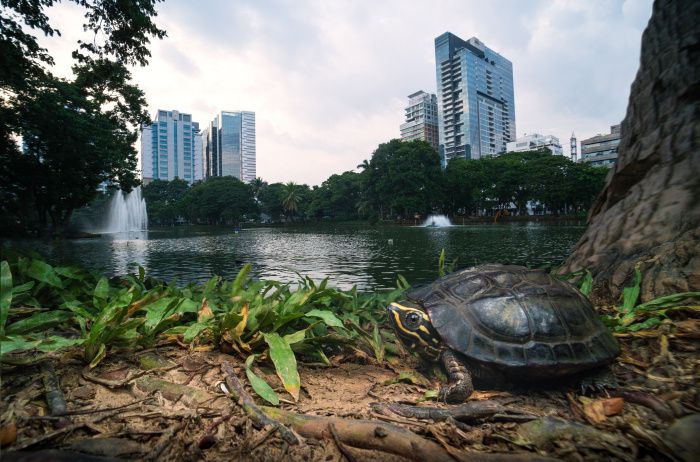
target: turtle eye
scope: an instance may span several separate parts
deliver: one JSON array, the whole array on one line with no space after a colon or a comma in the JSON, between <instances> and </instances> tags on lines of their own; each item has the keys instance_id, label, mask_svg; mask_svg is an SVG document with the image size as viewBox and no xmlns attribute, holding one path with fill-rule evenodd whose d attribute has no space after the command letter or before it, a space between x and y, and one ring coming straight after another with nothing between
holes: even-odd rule
<instances>
[{"instance_id":1,"label":"turtle eye","mask_svg":"<svg viewBox=\"0 0 700 462\"><path fill-rule=\"evenodd\" d=\"M411 328L415 328L419 325L421 320L421 316L415 312L411 312L406 315L406 321L407 327Z\"/></svg>"}]
</instances>

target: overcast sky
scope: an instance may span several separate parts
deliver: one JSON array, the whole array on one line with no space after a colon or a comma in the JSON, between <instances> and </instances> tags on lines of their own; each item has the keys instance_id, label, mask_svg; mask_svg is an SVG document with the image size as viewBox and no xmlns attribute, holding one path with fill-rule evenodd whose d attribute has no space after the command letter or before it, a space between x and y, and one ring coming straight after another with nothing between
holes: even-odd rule
<instances>
[{"instance_id":1,"label":"overcast sky","mask_svg":"<svg viewBox=\"0 0 700 462\"><path fill-rule=\"evenodd\" d=\"M294 0L284 1L168 0L158 5L157 23L169 36L151 44L152 58L148 67L133 69L134 79L145 92L152 116L158 108L188 112L204 127L219 110L248 110L256 112L257 134L257 174L265 180L319 184L332 174L352 169L369 157L378 144L398 137L407 95L419 90L435 92L434 38L447 30L464 39L474 36L513 62L517 136L534 132L559 136L566 154L572 130L581 139L605 132L624 117L630 86L638 69L641 35L651 14L652 0L590 0L388 1ZM63 37L41 40L56 58L56 74L66 75L70 65L70 52L82 36L82 9L68 3L51 8L50 15Z\"/></svg>"}]
</instances>

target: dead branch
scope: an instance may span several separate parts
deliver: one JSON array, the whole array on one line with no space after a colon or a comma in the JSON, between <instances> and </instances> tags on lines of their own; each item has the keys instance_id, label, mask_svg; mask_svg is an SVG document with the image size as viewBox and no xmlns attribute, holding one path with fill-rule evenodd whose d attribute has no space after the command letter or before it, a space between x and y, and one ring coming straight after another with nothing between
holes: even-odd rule
<instances>
[{"instance_id":1,"label":"dead branch","mask_svg":"<svg viewBox=\"0 0 700 462\"><path fill-rule=\"evenodd\" d=\"M148 455L144 460L149 461L153 461L157 460L161 454L171 443L175 434L184 426L185 421L181 421L168 428L161 436Z\"/></svg>"},{"instance_id":2,"label":"dead branch","mask_svg":"<svg viewBox=\"0 0 700 462\"><path fill-rule=\"evenodd\" d=\"M261 406L262 410L270 417L290 426L302 436L310 438L321 439L332 438L329 425L333 425L340 441L349 446L365 449L375 450L401 456L411 460L421 461L428 460L438 462L454 462L454 457L440 445L434 442L421 437L406 429L392 424L369 420L355 420L332 417L316 416L299 414L273 407ZM554 459L527 454L490 454L470 452L466 452L454 449L455 454L459 453L459 460L465 462L552 462Z\"/></svg>"},{"instance_id":3,"label":"dead branch","mask_svg":"<svg viewBox=\"0 0 700 462\"><path fill-rule=\"evenodd\" d=\"M656 413L664 421L669 422L674 420L674 414L668 405L662 400L650 394L638 391L620 391L618 392L612 393L612 396L618 396L622 398L626 401L632 403L647 407Z\"/></svg>"},{"instance_id":4,"label":"dead branch","mask_svg":"<svg viewBox=\"0 0 700 462\"><path fill-rule=\"evenodd\" d=\"M328 427L333 437L335 443L339 450L346 459L350 462L356 462L355 458L352 454L342 442L337 432L333 423L330 423Z\"/></svg>"},{"instance_id":5,"label":"dead branch","mask_svg":"<svg viewBox=\"0 0 700 462\"><path fill-rule=\"evenodd\" d=\"M386 414L386 410L404 417L438 421L444 421L451 418L457 421L466 422L472 422L485 419L491 419L501 421L511 421L522 422L537 419L538 417L530 414L524 413L491 401L470 401L461 405L448 408L444 408L417 406L413 406L396 403L387 404L381 403L371 403L372 409L377 412Z\"/></svg>"},{"instance_id":6,"label":"dead branch","mask_svg":"<svg viewBox=\"0 0 700 462\"><path fill-rule=\"evenodd\" d=\"M244 387L236 375L232 365L228 362L222 362L221 369L225 375L229 391L257 427L261 428L267 425L271 425L275 427L281 438L290 444L298 444L299 441L295 434L281 423L267 416L255 403L252 397L245 391Z\"/></svg>"},{"instance_id":7,"label":"dead branch","mask_svg":"<svg viewBox=\"0 0 700 462\"><path fill-rule=\"evenodd\" d=\"M174 365L167 367L142 371L133 374L122 380L113 380L101 378L93 375L89 373L89 367L84 368L81 373L82 377L87 380L107 387L113 389L124 387L132 381L145 375L157 372L168 371L179 367L179 363Z\"/></svg>"}]
</instances>

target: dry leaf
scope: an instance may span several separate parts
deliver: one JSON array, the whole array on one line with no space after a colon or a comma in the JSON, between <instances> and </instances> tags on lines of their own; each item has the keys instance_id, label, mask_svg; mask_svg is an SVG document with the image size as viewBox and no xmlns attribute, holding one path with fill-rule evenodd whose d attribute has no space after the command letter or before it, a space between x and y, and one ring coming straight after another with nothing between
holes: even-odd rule
<instances>
[{"instance_id":1,"label":"dry leaf","mask_svg":"<svg viewBox=\"0 0 700 462\"><path fill-rule=\"evenodd\" d=\"M6 446L13 443L16 439L17 435L17 427L14 417L10 422L0 428L0 446Z\"/></svg>"},{"instance_id":2,"label":"dry leaf","mask_svg":"<svg viewBox=\"0 0 700 462\"><path fill-rule=\"evenodd\" d=\"M594 400L582 397L580 399L583 403L583 411L587 419L592 423L596 424L604 422L608 416L616 415L622 412L624 402L622 398L614 398Z\"/></svg>"},{"instance_id":3,"label":"dry leaf","mask_svg":"<svg viewBox=\"0 0 700 462\"><path fill-rule=\"evenodd\" d=\"M203 297L201 306L198 315L198 322L200 323L214 316L213 312L206 302L206 298L204 298Z\"/></svg>"}]
</instances>

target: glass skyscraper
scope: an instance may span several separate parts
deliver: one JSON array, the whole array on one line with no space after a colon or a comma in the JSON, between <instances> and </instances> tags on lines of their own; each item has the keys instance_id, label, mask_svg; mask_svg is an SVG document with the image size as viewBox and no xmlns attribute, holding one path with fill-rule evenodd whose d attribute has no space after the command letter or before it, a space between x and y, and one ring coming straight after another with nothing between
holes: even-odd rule
<instances>
[{"instance_id":1,"label":"glass skyscraper","mask_svg":"<svg viewBox=\"0 0 700 462\"><path fill-rule=\"evenodd\" d=\"M207 135L204 144L205 164L207 171L207 176L233 176L244 182L251 182L256 176L256 146L255 123L255 113L247 111L221 111L213 120L206 131Z\"/></svg>"},{"instance_id":2,"label":"glass skyscraper","mask_svg":"<svg viewBox=\"0 0 700 462\"><path fill-rule=\"evenodd\" d=\"M443 168L451 158L477 159L483 156L496 155L506 151L506 143L515 139L515 119L512 62L487 47L475 37L465 40L447 32L435 38L436 69L440 152Z\"/></svg>"},{"instance_id":3,"label":"glass skyscraper","mask_svg":"<svg viewBox=\"0 0 700 462\"><path fill-rule=\"evenodd\" d=\"M203 174L201 170L202 162L202 142L198 123L192 121L192 116L175 110L159 110L152 124L143 126L141 130L141 178L147 181L157 179L169 181L179 177L189 183L202 179Z\"/></svg>"}]
</instances>

